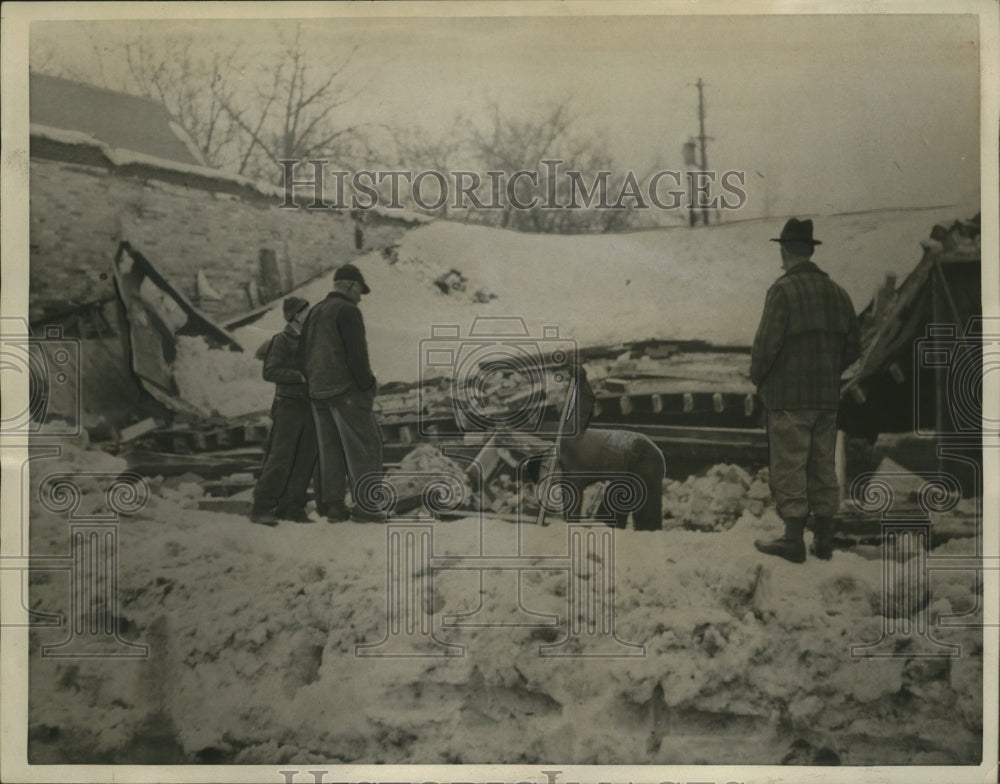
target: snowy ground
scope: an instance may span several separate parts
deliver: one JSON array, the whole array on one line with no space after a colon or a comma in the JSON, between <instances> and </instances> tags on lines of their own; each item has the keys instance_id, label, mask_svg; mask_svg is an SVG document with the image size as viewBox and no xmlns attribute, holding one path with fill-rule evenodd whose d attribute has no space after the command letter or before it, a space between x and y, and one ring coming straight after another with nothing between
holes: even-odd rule
<instances>
[{"instance_id":1,"label":"snowy ground","mask_svg":"<svg viewBox=\"0 0 1000 784\"><path fill-rule=\"evenodd\" d=\"M774 534L779 524L770 506L746 508L731 527L716 531L615 532L615 626L620 640L645 646L645 656L540 658L539 647L565 638L569 579L565 572L530 568L522 574L523 607L561 616L557 628L441 627L444 617L477 608L493 621L519 618L509 576L487 571L480 589L477 572L438 572L420 605L440 641L465 646L464 656L449 658L368 658L355 656L355 645L377 643L386 635L386 527L375 525L282 523L274 529L250 524L242 517L196 510L200 486L153 479L146 507L120 522L119 626L125 639L150 645L147 660L43 659L38 647L65 639L66 629L33 629L30 656L29 758L32 763L334 763L344 761L398 763L518 762L633 763L957 764L978 762L981 731L982 643L976 629L933 629L936 638L962 646L956 659L920 659L902 647L894 659L851 659L850 645L878 641L883 629L882 564L845 551L799 566L758 555L751 540ZM479 541L511 544L517 526L499 519L433 523L434 555L476 553ZM971 572L937 572L931 583L930 616L970 610L979 601ZM122 471L123 461L79 444L34 464L33 486L52 471ZM522 544L529 568L545 556L567 554L566 525L556 519L548 527L524 526ZM67 519L31 506L31 553L66 553ZM68 612L66 575L52 571L32 576L30 599L33 609ZM77 476L84 492L78 514L100 513L106 501L99 481ZM607 637L560 650L587 654ZM596 555L592 577L606 565L606 556ZM969 540L955 540L946 547L960 553ZM424 639L415 648L426 653L436 646Z\"/></svg>"},{"instance_id":2,"label":"snowy ground","mask_svg":"<svg viewBox=\"0 0 1000 784\"><path fill-rule=\"evenodd\" d=\"M387 528L373 524L254 526L241 516L198 510L199 483L151 478L149 503L118 525L120 583L117 617L122 637L149 645L149 657L135 660L43 658L40 647L62 642L67 629L32 629L30 654L29 757L31 762L199 763L476 762L815 764L967 764L977 762L982 732L982 637L976 628L936 628L937 616L972 611L982 600L972 572L936 571L909 620L930 622L935 638L961 647L956 659L922 658L904 644L888 659L851 658L851 646L877 641L886 627L882 561L839 549L831 561L796 565L758 555L751 542L777 533L779 526L762 480L725 465L700 478L666 484L664 532L615 531L614 626L622 647L602 635L554 651L643 653L619 658L539 656L540 647L563 641L575 617L568 600L608 571L610 554L597 552L577 578L544 557L568 560L567 525L521 526L493 517L430 523L434 555L476 553L481 541L501 552L514 552L522 534L522 607L558 616L557 626L445 626L446 619L481 608L479 617L508 623L520 618L512 572L436 570L428 588L425 569L402 581L418 598L416 619L447 645L465 647L462 657L358 657L356 646L376 644L387 635ZM584 345L658 337L749 345L767 288L780 272L775 237L783 220L592 237L522 235L440 221L412 230L392 253L372 252L357 259L374 291L363 303L373 364L381 380L416 380L433 324L459 324L464 335L476 316L523 316L533 337L548 325ZM935 223L970 218L974 208L816 218L817 262L847 289L860 310L888 272L902 279L920 258L919 242ZM201 407L230 415L267 409L272 394L252 351L283 324L278 311L236 334L248 352L209 352L182 340L176 375L186 398ZM121 472L125 461L79 444L32 464L34 486L52 472L70 472L84 491L78 514L100 513L107 501L100 483L79 472ZM67 553L68 519L31 503L31 554ZM70 613L66 572L42 571L31 575L29 605L38 611ZM443 293L433 282L454 268L464 276L464 289ZM299 292L315 303L330 290L328 279ZM971 540L954 539L942 549L968 555ZM421 639L416 653L439 650L433 640Z\"/></svg>"},{"instance_id":3,"label":"snowy ground","mask_svg":"<svg viewBox=\"0 0 1000 784\"><path fill-rule=\"evenodd\" d=\"M356 259L373 291L363 302L372 365L380 381L415 381L426 371L426 351L429 339L434 325L458 325L464 339L476 317L523 317L530 335L545 345L544 327L558 327L560 338L583 346L657 338L670 340L699 339L722 345L750 346L768 286L781 274L778 246L767 239L779 235L784 219L739 222L699 229L673 228L612 235L533 235L439 220L408 232L390 255L376 249ZM921 258L920 242L936 223L972 218L976 206L815 217L816 235L823 242L813 258L848 291L860 312L890 272L901 282ZM205 350L198 340L182 340L176 376L185 398L229 416L268 409L271 387L263 382L252 351L284 326L279 303L265 318L234 333L248 351L243 354ZM331 290L331 277L324 277L295 292L315 304ZM465 279L463 289L444 294L433 282L455 268ZM479 302L484 294L496 295L494 299Z\"/></svg>"}]
</instances>

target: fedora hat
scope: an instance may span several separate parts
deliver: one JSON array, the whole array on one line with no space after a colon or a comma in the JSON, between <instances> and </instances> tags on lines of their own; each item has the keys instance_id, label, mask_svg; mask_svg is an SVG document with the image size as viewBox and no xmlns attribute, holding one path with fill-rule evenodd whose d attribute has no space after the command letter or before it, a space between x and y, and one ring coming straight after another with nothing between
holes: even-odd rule
<instances>
[{"instance_id":1,"label":"fedora hat","mask_svg":"<svg viewBox=\"0 0 1000 784\"><path fill-rule=\"evenodd\" d=\"M813 239L813 223L811 219L801 221L795 218L791 218L786 223L783 228L779 238L771 238L771 241L782 243L801 243L815 246L823 243Z\"/></svg>"}]
</instances>

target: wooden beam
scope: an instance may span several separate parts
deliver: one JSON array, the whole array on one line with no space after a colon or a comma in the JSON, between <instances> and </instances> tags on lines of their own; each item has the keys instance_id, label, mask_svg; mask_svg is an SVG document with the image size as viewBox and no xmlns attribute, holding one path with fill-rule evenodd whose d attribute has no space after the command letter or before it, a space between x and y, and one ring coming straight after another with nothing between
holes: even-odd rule
<instances>
[{"instance_id":1,"label":"wooden beam","mask_svg":"<svg viewBox=\"0 0 1000 784\"><path fill-rule=\"evenodd\" d=\"M136 423L122 428L120 432L120 442L125 443L142 436L156 429L160 426L152 416Z\"/></svg>"},{"instance_id":2,"label":"wooden beam","mask_svg":"<svg viewBox=\"0 0 1000 784\"><path fill-rule=\"evenodd\" d=\"M940 260L940 254L935 254L933 258L933 267L939 278L950 310L955 321L956 329L961 329L963 326L961 322L961 316L944 273Z\"/></svg>"},{"instance_id":3,"label":"wooden beam","mask_svg":"<svg viewBox=\"0 0 1000 784\"><path fill-rule=\"evenodd\" d=\"M847 466L846 443L846 432L838 429L836 434L835 449L835 473L838 481L839 493L839 500L842 506L846 498L847 494Z\"/></svg>"},{"instance_id":4,"label":"wooden beam","mask_svg":"<svg viewBox=\"0 0 1000 784\"><path fill-rule=\"evenodd\" d=\"M623 393L627 390L629 383L627 380L614 378L606 378L600 383L603 389L609 392Z\"/></svg>"},{"instance_id":5,"label":"wooden beam","mask_svg":"<svg viewBox=\"0 0 1000 784\"><path fill-rule=\"evenodd\" d=\"M497 449L497 453L499 456L507 465L516 470L518 467L520 461L516 459L508 449L501 447Z\"/></svg>"}]
</instances>

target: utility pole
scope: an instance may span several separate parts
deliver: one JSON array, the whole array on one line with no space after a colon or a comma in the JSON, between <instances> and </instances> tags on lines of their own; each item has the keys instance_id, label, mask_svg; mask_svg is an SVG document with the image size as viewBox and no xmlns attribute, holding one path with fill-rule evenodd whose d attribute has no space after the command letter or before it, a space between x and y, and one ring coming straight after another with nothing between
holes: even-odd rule
<instances>
[{"instance_id":1,"label":"utility pole","mask_svg":"<svg viewBox=\"0 0 1000 784\"><path fill-rule=\"evenodd\" d=\"M702 172L708 172L708 167L706 149L706 141L708 138L705 133L705 116L703 90L705 85L699 76L696 86L698 90L699 98L698 111L700 132L698 138L700 145L700 167ZM709 215L707 206L703 206L703 222L705 226L709 225Z\"/></svg>"}]
</instances>

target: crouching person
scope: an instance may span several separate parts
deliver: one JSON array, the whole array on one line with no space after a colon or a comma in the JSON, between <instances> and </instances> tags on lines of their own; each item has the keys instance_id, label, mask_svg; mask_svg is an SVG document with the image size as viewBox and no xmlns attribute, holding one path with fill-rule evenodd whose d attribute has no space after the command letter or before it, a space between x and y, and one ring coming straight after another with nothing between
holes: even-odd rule
<instances>
[{"instance_id":1,"label":"crouching person","mask_svg":"<svg viewBox=\"0 0 1000 784\"><path fill-rule=\"evenodd\" d=\"M662 529L662 491L665 474L665 462L662 452L648 437L632 431L589 427L583 434L561 440L558 470L560 477L575 484L574 504L565 510L569 518L580 517L583 490L587 485L602 481L611 481L623 474L633 474L639 479L643 496L640 505L632 513L635 530L649 531ZM628 513L610 510L603 499L599 515L603 519L614 519L618 529L627 526ZM539 480L545 456L536 456L527 465L528 476L535 482Z\"/></svg>"},{"instance_id":2,"label":"crouching person","mask_svg":"<svg viewBox=\"0 0 1000 784\"><path fill-rule=\"evenodd\" d=\"M275 396L271 409L272 425L259 477L254 490L254 499L250 519L255 523L274 526L280 518L306 523L311 521L305 510L306 494L317 460L317 444L314 425L304 377L297 367L296 356L300 332L310 304L304 299L292 295L282 303L287 326L260 349L258 356L264 360L263 378L276 385Z\"/></svg>"}]
</instances>

